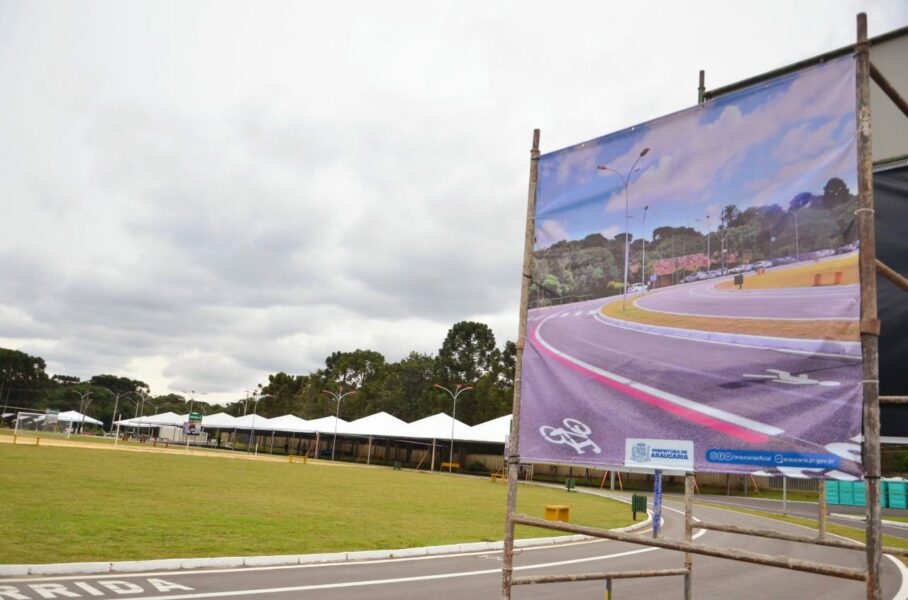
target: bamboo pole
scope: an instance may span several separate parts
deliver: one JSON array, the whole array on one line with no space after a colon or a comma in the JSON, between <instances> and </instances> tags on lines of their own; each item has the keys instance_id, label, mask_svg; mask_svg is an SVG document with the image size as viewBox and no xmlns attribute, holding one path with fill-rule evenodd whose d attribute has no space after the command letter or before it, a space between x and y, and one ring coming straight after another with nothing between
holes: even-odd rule
<instances>
[{"instance_id":1,"label":"bamboo pole","mask_svg":"<svg viewBox=\"0 0 908 600\"><path fill-rule=\"evenodd\" d=\"M502 583L501 596L502 600L510 600L513 570L514 518L516 507L517 486L519 474L519 450L518 446L520 411L520 398L522 375L522 358L526 340L526 335L528 304L532 271L533 249L535 237L535 218L538 172L540 129L535 129L533 134L525 232L525 242L522 274L518 336L516 347L516 358L511 429L508 448L508 489L502 563Z\"/></svg>"},{"instance_id":2,"label":"bamboo pole","mask_svg":"<svg viewBox=\"0 0 908 600\"><path fill-rule=\"evenodd\" d=\"M572 533L671 550L769 566L854 580L863 581L867 580L867 572L862 569L857 569L836 565L789 558L782 555L771 555L719 546L714 546L664 538L655 539L634 534L576 525L558 521L550 521L522 514L514 514L511 519L513 523L557 530Z\"/></svg>"},{"instance_id":3,"label":"bamboo pole","mask_svg":"<svg viewBox=\"0 0 908 600\"><path fill-rule=\"evenodd\" d=\"M855 47L856 77L856 115L858 166L858 203L857 216L860 242L861 318L860 326L863 357L863 418L864 422L863 461L866 484L867 568L867 600L877 600L881 598L880 570L881 556L880 461L880 430L878 352L879 323L877 308L874 214L872 187L872 168L870 85L870 63L866 13L858 13L857 18L857 39Z\"/></svg>"},{"instance_id":4,"label":"bamboo pole","mask_svg":"<svg viewBox=\"0 0 908 600\"><path fill-rule=\"evenodd\" d=\"M901 96L895 88L875 66L868 58L870 74L872 78L907 118L908 116L908 103Z\"/></svg>"},{"instance_id":5,"label":"bamboo pole","mask_svg":"<svg viewBox=\"0 0 908 600\"><path fill-rule=\"evenodd\" d=\"M905 291L908 291L908 279L878 259L875 260L876 271L882 276L898 287Z\"/></svg>"},{"instance_id":6,"label":"bamboo pole","mask_svg":"<svg viewBox=\"0 0 908 600\"><path fill-rule=\"evenodd\" d=\"M667 576L677 576L686 574L685 569L663 569L659 570L646 570L624 571L601 573L588 573L573 575L529 576L514 578L511 585L528 585L548 583L593 581L600 580L641 578Z\"/></svg>"},{"instance_id":7,"label":"bamboo pole","mask_svg":"<svg viewBox=\"0 0 908 600\"><path fill-rule=\"evenodd\" d=\"M827 520L826 486L826 480L820 480L819 484L818 507L818 540L826 540Z\"/></svg>"},{"instance_id":8,"label":"bamboo pole","mask_svg":"<svg viewBox=\"0 0 908 600\"><path fill-rule=\"evenodd\" d=\"M769 530L755 529L732 525L704 522L694 524L694 529L703 529L758 537L830 547L849 549L865 549L865 544L859 542L828 537L822 540L816 537L788 534ZM883 553L899 556L908 556L908 549L903 549L892 547L882 547Z\"/></svg>"},{"instance_id":9,"label":"bamboo pole","mask_svg":"<svg viewBox=\"0 0 908 600\"><path fill-rule=\"evenodd\" d=\"M684 538L685 542L692 543L694 523L693 516L693 499L694 477L692 473L685 474L685 519ZM692 593L692 554L687 551L684 555L684 600L690 600L693 598Z\"/></svg>"}]
</instances>

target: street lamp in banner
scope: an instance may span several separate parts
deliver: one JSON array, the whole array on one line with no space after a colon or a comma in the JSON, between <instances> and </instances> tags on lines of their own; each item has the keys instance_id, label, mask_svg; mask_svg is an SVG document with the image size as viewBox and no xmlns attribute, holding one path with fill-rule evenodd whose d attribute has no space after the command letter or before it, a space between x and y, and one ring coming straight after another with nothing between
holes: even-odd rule
<instances>
[{"instance_id":1,"label":"street lamp in banner","mask_svg":"<svg viewBox=\"0 0 908 600\"><path fill-rule=\"evenodd\" d=\"M453 466L454 429L456 418L456 402L458 397L461 393L474 389L471 387L462 387L462 384L456 384L454 391L438 384L434 384L435 387L446 392L451 396L453 401L451 435L450 441L449 462L449 472L452 472Z\"/></svg>"},{"instance_id":2,"label":"street lamp in banner","mask_svg":"<svg viewBox=\"0 0 908 600\"><path fill-rule=\"evenodd\" d=\"M338 424L342 400L346 397L355 394L357 390L351 390L347 392L343 392L343 388L342 385L337 393L327 390L321 390L326 394L333 398L337 404L337 412L336 416L332 446L331 460L335 461L335 453Z\"/></svg>"},{"instance_id":3,"label":"street lamp in banner","mask_svg":"<svg viewBox=\"0 0 908 600\"><path fill-rule=\"evenodd\" d=\"M623 304L622 309L626 309L626 302L628 282L629 256L629 193L628 191L630 180L640 159L644 157L649 152L650 148L644 148L639 154L626 174L606 165L597 165L598 170L613 172L618 175L621 179L624 185L625 207L625 241L624 271L623 282Z\"/></svg>"}]
</instances>

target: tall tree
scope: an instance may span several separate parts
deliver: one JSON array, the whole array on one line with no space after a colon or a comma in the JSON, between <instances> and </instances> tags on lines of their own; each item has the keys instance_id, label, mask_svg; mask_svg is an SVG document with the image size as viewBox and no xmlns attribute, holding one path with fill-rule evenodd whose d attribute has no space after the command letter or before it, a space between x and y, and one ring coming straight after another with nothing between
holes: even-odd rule
<instances>
[{"instance_id":1,"label":"tall tree","mask_svg":"<svg viewBox=\"0 0 908 600\"><path fill-rule=\"evenodd\" d=\"M443 379L445 384L453 384L460 383L464 385L469 385L476 382L482 376L490 371L496 346L494 334L488 326L482 323L469 321L462 321L454 325L449 331L438 353L439 374Z\"/></svg>"},{"instance_id":2,"label":"tall tree","mask_svg":"<svg viewBox=\"0 0 908 600\"><path fill-rule=\"evenodd\" d=\"M49 386L49 380L45 371L46 365L42 357L32 356L17 350L0 348L0 405L7 407L14 407L27 408L38 407L42 402Z\"/></svg>"}]
</instances>

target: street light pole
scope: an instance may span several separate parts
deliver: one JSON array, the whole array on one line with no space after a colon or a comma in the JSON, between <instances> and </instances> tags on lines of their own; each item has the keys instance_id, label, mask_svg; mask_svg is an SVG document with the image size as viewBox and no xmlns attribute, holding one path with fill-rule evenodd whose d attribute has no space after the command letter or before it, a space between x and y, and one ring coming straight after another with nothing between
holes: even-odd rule
<instances>
[{"instance_id":1,"label":"street light pole","mask_svg":"<svg viewBox=\"0 0 908 600\"><path fill-rule=\"evenodd\" d=\"M91 388L86 392L80 392L75 390L71 390L75 393L80 396L80 407L79 412L81 416L81 420L79 430L79 434L82 434L84 429L85 414L84 411L90 406L92 399L90 397L92 393ZM86 404L86 399L88 400Z\"/></svg>"},{"instance_id":2,"label":"street light pole","mask_svg":"<svg viewBox=\"0 0 908 600\"><path fill-rule=\"evenodd\" d=\"M457 384L453 392L447 388L438 384L434 384L435 387L446 392L451 396L453 401L451 434L449 456L449 472L452 472L453 466L454 429L456 418L456 402L458 397L461 393L474 389L471 387L461 387L462 384Z\"/></svg>"},{"instance_id":3,"label":"street light pole","mask_svg":"<svg viewBox=\"0 0 908 600\"><path fill-rule=\"evenodd\" d=\"M803 206L797 210L792 211L794 215L795 219L795 230L796 252L796 260L800 262L799 245L798 217L798 216L801 211L804 207Z\"/></svg>"},{"instance_id":4,"label":"street light pole","mask_svg":"<svg viewBox=\"0 0 908 600\"><path fill-rule=\"evenodd\" d=\"M642 227L643 231L642 236L642 267L641 282L643 285L643 293L645 293L647 289L646 274L646 256L645 252L646 240L646 234L645 223L648 205L644 206Z\"/></svg>"},{"instance_id":5,"label":"street light pole","mask_svg":"<svg viewBox=\"0 0 908 600\"><path fill-rule=\"evenodd\" d=\"M705 217L705 221L707 226L707 249L706 253L707 263L707 279L708 277L711 265L710 250L710 236L711 232L710 225L710 216L708 213ZM703 222L703 219L696 219L697 222Z\"/></svg>"},{"instance_id":6,"label":"street light pole","mask_svg":"<svg viewBox=\"0 0 908 600\"><path fill-rule=\"evenodd\" d=\"M118 404L120 398L129 396L132 392L128 390L127 392L115 393L115 404L113 409L111 425L109 433L113 433L113 426L117 416L117 412Z\"/></svg>"},{"instance_id":7,"label":"street light pole","mask_svg":"<svg viewBox=\"0 0 908 600\"><path fill-rule=\"evenodd\" d=\"M649 148L644 148L634 162L626 175L621 172L606 165L601 165L597 166L597 170L610 171L618 175L624 184L625 208L625 247L624 266L623 289L623 303L622 310L626 309L627 286L628 282L629 256L629 193L628 191L630 179L639 160L649 152Z\"/></svg>"},{"instance_id":8,"label":"street light pole","mask_svg":"<svg viewBox=\"0 0 908 600\"><path fill-rule=\"evenodd\" d=\"M337 404L336 416L332 446L331 460L334 462L335 458L336 440L342 400L346 397L355 394L357 390L352 390L347 392L343 392L343 386L340 386L337 393L327 390L321 390L326 394L333 398Z\"/></svg>"}]
</instances>

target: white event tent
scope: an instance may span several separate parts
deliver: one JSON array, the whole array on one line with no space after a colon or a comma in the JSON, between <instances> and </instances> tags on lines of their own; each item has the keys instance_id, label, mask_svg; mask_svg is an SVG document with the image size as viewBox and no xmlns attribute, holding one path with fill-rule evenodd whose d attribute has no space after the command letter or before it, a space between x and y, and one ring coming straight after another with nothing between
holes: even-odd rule
<instances>
[{"instance_id":1,"label":"white event tent","mask_svg":"<svg viewBox=\"0 0 908 600\"><path fill-rule=\"evenodd\" d=\"M80 424L84 422L85 424L100 425L104 424L101 421L88 416L74 410L69 411L62 412L57 415L58 422L69 423L75 423Z\"/></svg>"},{"instance_id":2,"label":"white event tent","mask_svg":"<svg viewBox=\"0 0 908 600\"><path fill-rule=\"evenodd\" d=\"M146 415L141 417L129 419L123 419L114 423L124 427L153 428L168 426L182 427L187 418L187 415L181 415L171 412L166 412L154 415Z\"/></svg>"},{"instance_id":3,"label":"white event tent","mask_svg":"<svg viewBox=\"0 0 908 600\"><path fill-rule=\"evenodd\" d=\"M476 425L471 428L470 437L471 440L491 443L504 443L510 433L512 417L510 414Z\"/></svg>"}]
</instances>

